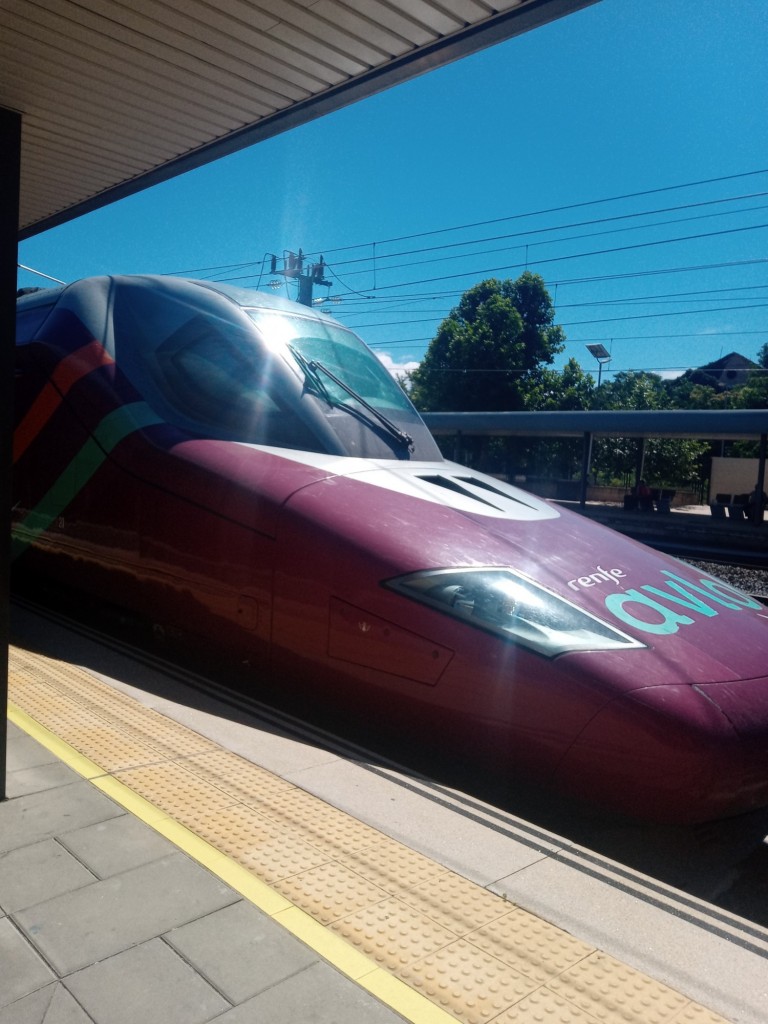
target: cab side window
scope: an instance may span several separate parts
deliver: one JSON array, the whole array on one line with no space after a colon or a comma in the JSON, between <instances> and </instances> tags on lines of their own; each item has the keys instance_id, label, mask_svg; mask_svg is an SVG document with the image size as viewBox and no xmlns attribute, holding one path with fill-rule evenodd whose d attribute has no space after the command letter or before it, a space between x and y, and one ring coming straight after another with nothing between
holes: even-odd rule
<instances>
[{"instance_id":1,"label":"cab side window","mask_svg":"<svg viewBox=\"0 0 768 1024\"><path fill-rule=\"evenodd\" d=\"M213 425L233 426L239 423L246 427L253 418L255 411L275 411L277 407L264 388L264 368L254 346L237 346L236 340L216 330L207 317L200 315L191 319L157 349L157 364L164 381L164 390L168 398L180 411L196 420Z\"/></svg>"},{"instance_id":2,"label":"cab side window","mask_svg":"<svg viewBox=\"0 0 768 1024\"><path fill-rule=\"evenodd\" d=\"M254 329L222 314L220 307L210 311L159 288L122 282L115 290L113 312L115 360L147 402L168 421L193 432L245 442L318 450L318 441L292 408L290 395L283 395L272 371L277 358L266 350Z\"/></svg>"}]
</instances>

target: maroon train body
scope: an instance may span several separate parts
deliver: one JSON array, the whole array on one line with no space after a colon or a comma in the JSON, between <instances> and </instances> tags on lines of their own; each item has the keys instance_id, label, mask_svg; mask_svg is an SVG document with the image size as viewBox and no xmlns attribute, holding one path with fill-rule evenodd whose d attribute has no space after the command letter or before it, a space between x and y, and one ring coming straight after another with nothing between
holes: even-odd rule
<instances>
[{"instance_id":1,"label":"maroon train body","mask_svg":"<svg viewBox=\"0 0 768 1024\"><path fill-rule=\"evenodd\" d=\"M253 291L178 279L103 277L19 299L13 529L13 572L44 574L196 638L249 671L258 697L295 679L331 708L350 709L442 743L461 757L482 756L482 763L620 812L665 821L691 822L740 813L768 804L768 609L722 582L495 479L444 461L419 416L374 356L344 327L301 306Z\"/></svg>"}]
</instances>

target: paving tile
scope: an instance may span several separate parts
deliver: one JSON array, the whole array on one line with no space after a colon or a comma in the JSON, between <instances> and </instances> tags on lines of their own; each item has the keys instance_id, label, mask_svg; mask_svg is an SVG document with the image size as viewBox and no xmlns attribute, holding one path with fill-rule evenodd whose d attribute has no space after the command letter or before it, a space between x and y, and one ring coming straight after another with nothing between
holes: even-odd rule
<instances>
[{"instance_id":1,"label":"paving tile","mask_svg":"<svg viewBox=\"0 0 768 1024\"><path fill-rule=\"evenodd\" d=\"M328 860L328 855L304 840L303 836L294 829L279 826L246 805L221 809L215 814L201 814L197 807L187 813L185 824L195 833L269 884L322 864Z\"/></svg>"},{"instance_id":2,"label":"paving tile","mask_svg":"<svg viewBox=\"0 0 768 1024\"><path fill-rule=\"evenodd\" d=\"M203 1024L231 1005L158 937L77 972L66 979L65 984L97 1024Z\"/></svg>"},{"instance_id":3,"label":"paving tile","mask_svg":"<svg viewBox=\"0 0 768 1024\"><path fill-rule=\"evenodd\" d=\"M175 849L169 841L132 815L125 814L67 833L61 840L62 844L93 871L99 878L106 878L134 868L166 856Z\"/></svg>"},{"instance_id":4,"label":"paving tile","mask_svg":"<svg viewBox=\"0 0 768 1024\"><path fill-rule=\"evenodd\" d=\"M463 940L459 940L411 965L397 971L398 976L414 989L466 1024L481 1024L492 1019L535 990L537 986L535 982Z\"/></svg>"},{"instance_id":5,"label":"paving tile","mask_svg":"<svg viewBox=\"0 0 768 1024\"><path fill-rule=\"evenodd\" d=\"M751 1024L763 1024L766 1020L766 961L764 956L742 947L740 942L725 941L705 924L701 926L676 910L677 902L663 912L650 901L638 897L632 885L626 889L582 868L576 858L570 865L551 858L508 878L502 879L494 886L540 919L554 921L561 927L596 948L607 950L614 956L675 989L682 990L728 1017Z\"/></svg>"},{"instance_id":6,"label":"paving tile","mask_svg":"<svg viewBox=\"0 0 768 1024\"><path fill-rule=\"evenodd\" d=\"M60 762L39 765L7 773L7 779L6 792L9 800L30 794L51 790L77 782L80 778L76 772Z\"/></svg>"},{"instance_id":7,"label":"paving tile","mask_svg":"<svg viewBox=\"0 0 768 1024\"><path fill-rule=\"evenodd\" d=\"M68 974L237 901L239 897L228 887L183 854L177 853L53 899L16 914L16 921L33 943L62 976Z\"/></svg>"},{"instance_id":8,"label":"paving tile","mask_svg":"<svg viewBox=\"0 0 768 1024\"><path fill-rule=\"evenodd\" d=\"M352 915L334 923L330 927L373 960L393 972L454 941L457 936L395 898L391 898L365 908Z\"/></svg>"},{"instance_id":9,"label":"paving tile","mask_svg":"<svg viewBox=\"0 0 768 1024\"><path fill-rule=\"evenodd\" d=\"M449 873L444 873L399 894L401 900L457 935L464 935L508 913L510 905L497 895L460 876Z\"/></svg>"},{"instance_id":10,"label":"paving tile","mask_svg":"<svg viewBox=\"0 0 768 1024\"><path fill-rule=\"evenodd\" d=\"M164 939L234 1004L240 1003L316 962L318 957L304 945L250 904L242 901L166 934Z\"/></svg>"},{"instance_id":11,"label":"paving tile","mask_svg":"<svg viewBox=\"0 0 768 1024\"><path fill-rule=\"evenodd\" d=\"M114 817L124 813L115 803L96 789L90 782L83 780L67 786L19 797L0 803L0 852L12 850L78 828Z\"/></svg>"},{"instance_id":12,"label":"paving tile","mask_svg":"<svg viewBox=\"0 0 768 1024\"><path fill-rule=\"evenodd\" d=\"M545 1024L549 1021L553 1024L605 1024L605 1016L594 1017L573 1004L545 988L540 988L495 1018L492 1024Z\"/></svg>"},{"instance_id":13,"label":"paving tile","mask_svg":"<svg viewBox=\"0 0 768 1024\"><path fill-rule=\"evenodd\" d=\"M672 1020L689 1002L683 995L636 971L602 952L597 951L550 981L548 986L553 992L594 1016L621 1015L627 1020L641 1020L645 1024L661 1024Z\"/></svg>"},{"instance_id":14,"label":"paving tile","mask_svg":"<svg viewBox=\"0 0 768 1024\"><path fill-rule=\"evenodd\" d=\"M7 749L7 772L9 773L56 762L57 758L45 747L28 735L9 722Z\"/></svg>"},{"instance_id":15,"label":"paving tile","mask_svg":"<svg viewBox=\"0 0 768 1024\"><path fill-rule=\"evenodd\" d=\"M422 883L428 883L438 876L446 873L446 869L431 859L385 836L377 836L372 844L363 849L340 853L336 859L392 895L397 895Z\"/></svg>"},{"instance_id":16,"label":"paving tile","mask_svg":"<svg viewBox=\"0 0 768 1024\"><path fill-rule=\"evenodd\" d=\"M59 981L20 999L11 1005L0 1010L0 1024L93 1024L93 1020L79 1005L74 998Z\"/></svg>"},{"instance_id":17,"label":"paving tile","mask_svg":"<svg viewBox=\"0 0 768 1024\"><path fill-rule=\"evenodd\" d=\"M386 892L342 865L332 862L274 882L275 889L321 923L327 925L334 921L388 898Z\"/></svg>"},{"instance_id":18,"label":"paving tile","mask_svg":"<svg viewBox=\"0 0 768 1024\"><path fill-rule=\"evenodd\" d=\"M95 876L54 839L47 840L0 855L0 904L6 913L12 913L90 884L96 880Z\"/></svg>"},{"instance_id":19,"label":"paving tile","mask_svg":"<svg viewBox=\"0 0 768 1024\"><path fill-rule=\"evenodd\" d=\"M224 792L201 777L186 769L184 765L165 761L154 764L149 764L116 773L118 780L156 806L161 808L177 820L187 824L185 819L191 809L204 806L214 813L231 806L237 802L233 795Z\"/></svg>"},{"instance_id":20,"label":"paving tile","mask_svg":"<svg viewBox=\"0 0 768 1024\"><path fill-rule=\"evenodd\" d=\"M467 935L466 940L542 985L592 954L594 949L558 928L521 910L515 910Z\"/></svg>"},{"instance_id":21,"label":"paving tile","mask_svg":"<svg viewBox=\"0 0 768 1024\"><path fill-rule=\"evenodd\" d=\"M388 1024L402 1024L403 1018L382 1004L368 993L324 963L318 963L214 1019L211 1024L289 1024Z\"/></svg>"},{"instance_id":22,"label":"paving tile","mask_svg":"<svg viewBox=\"0 0 768 1024\"><path fill-rule=\"evenodd\" d=\"M0 922L0 961L3 983L0 989L0 1006L6 1006L35 991L51 983L56 978L34 949L19 932L8 918L2 918Z\"/></svg>"}]
</instances>

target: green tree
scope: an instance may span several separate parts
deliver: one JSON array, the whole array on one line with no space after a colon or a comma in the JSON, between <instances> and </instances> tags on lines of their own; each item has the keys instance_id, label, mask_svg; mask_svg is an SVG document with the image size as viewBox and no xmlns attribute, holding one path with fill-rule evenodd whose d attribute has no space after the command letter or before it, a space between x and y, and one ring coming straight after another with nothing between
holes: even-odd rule
<instances>
[{"instance_id":1,"label":"green tree","mask_svg":"<svg viewBox=\"0 0 768 1024\"><path fill-rule=\"evenodd\" d=\"M659 375L645 372L624 371L616 374L614 378L601 387L600 405L604 409L653 410L680 407L675 399L691 400L694 394L716 405L717 397L713 390L690 379L677 391L671 390ZM707 443L694 440L662 439L649 439L645 448L644 475L655 486L678 486L692 483L698 479L703 458L708 448ZM602 477L630 484L633 480L639 459L638 439L628 438L597 439L593 451L593 466Z\"/></svg>"},{"instance_id":2,"label":"green tree","mask_svg":"<svg viewBox=\"0 0 768 1024\"><path fill-rule=\"evenodd\" d=\"M596 390L593 378L585 372L575 358L570 358L561 371L541 366L530 374L526 408L539 411L586 410L592 406ZM504 438L510 454L506 463L527 474L554 477L558 479L571 479L581 468L583 443L581 439L565 438L528 439Z\"/></svg>"},{"instance_id":3,"label":"green tree","mask_svg":"<svg viewBox=\"0 0 768 1024\"><path fill-rule=\"evenodd\" d=\"M748 377L747 382L738 389L734 389L733 404L734 408L755 409L768 409L768 372L764 370L751 371Z\"/></svg>"},{"instance_id":4,"label":"green tree","mask_svg":"<svg viewBox=\"0 0 768 1024\"><path fill-rule=\"evenodd\" d=\"M516 280L487 279L465 292L459 303L441 324L420 366L409 375L408 388L415 405L423 411L515 411L530 407L530 394L537 384L537 372L542 364L550 364L565 345L562 328L553 325L555 311L541 276L526 272Z\"/></svg>"},{"instance_id":5,"label":"green tree","mask_svg":"<svg viewBox=\"0 0 768 1024\"><path fill-rule=\"evenodd\" d=\"M683 409L715 409L726 408L726 396L713 387L696 381L687 373L665 383L669 403L669 407Z\"/></svg>"},{"instance_id":6,"label":"green tree","mask_svg":"<svg viewBox=\"0 0 768 1024\"><path fill-rule=\"evenodd\" d=\"M648 441L644 465L644 475L655 486L677 487L685 485L695 488L702 476L702 471L709 449L709 443L692 439L672 439L657 438Z\"/></svg>"},{"instance_id":7,"label":"green tree","mask_svg":"<svg viewBox=\"0 0 768 1024\"><path fill-rule=\"evenodd\" d=\"M530 384L527 400L527 408L534 410L586 410L593 406L596 393L596 388L593 378L585 372L577 361L572 356L561 371L541 367L530 374Z\"/></svg>"},{"instance_id":8,"label":"green tree","mask_svg":"<svg viewBox=\"0 0 768 1024\"><path fill-rule=\"evenodd\" d=\"M610 380L601 384L600 405L602 409L627 409L646 410L666 408L670 405L663 379L659 375L643 371L620 371Z\"/></svg>"}]
</instances>

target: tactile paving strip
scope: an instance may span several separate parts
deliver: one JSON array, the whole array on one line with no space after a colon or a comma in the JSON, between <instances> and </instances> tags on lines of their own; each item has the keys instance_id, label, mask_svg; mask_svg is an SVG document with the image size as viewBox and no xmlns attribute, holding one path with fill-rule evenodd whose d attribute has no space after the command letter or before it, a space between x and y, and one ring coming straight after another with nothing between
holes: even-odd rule
<instances>
[{"instance_id":1,"label":"tactile paving strip","mask_svg":"<svg viewBox=\"0 0 768 1024\"><path fill-rule=\"evenodd\" d=\"M89 749L99 750L99 757L92 758L109 770L150 762L171 756L181 756L219 749L212 742L131 699L79 668L44 657L15 650L8 674L19 680L34 680L36 694L29 699L36 701L39 714L61 721L71 716L75 728L84 731L76 737L83 745L70 741L81 752L90 757ZM103 731L107 727L112 734L120 737L120 756L113 760L96 736L88 736L92 730ZM35 719L48 727L48 723L34 714Z\"/></svg>"},{"instance_id":2,"label":"tactile paving strip","mask_svg":"<svg viewBox=\"0 0 768 1024\"><path fill-rule=\"evenodd\" d=\"M619 962L314 797L131 699L81 669L11 648L9 678L11 699L27 714L156 807L275 890L446 1013L467 1024L724 1024L724 1019L669 988Z\"/></svg>"},{"instance_id":3,"label":"tactile paving strip","mask_svg":"<svg viewBox=\"0 0 768 1024\"><path fill-rule=\"evenodd\" d=\"M473 944L513 967L540 985L545 985L551 979L573 967L592 953L592 948L550 924L515 908L503 916L470 933L467 937Z\"/></svg>"},{"instance_id":4,"label":"tactile paving strip","mask_svg":"<svg viewBox=\"0 0 768 1024\"><path fill-rule=\"evenodd\" d=\"M368 880L340 863L330 860L316 867L277 881L275 888L311 916L325 925L351 914L363 908L377 904L387 897L387 893Z\"/></svg>"},{"instance_id":5,"label":"tactile paving strip","mask_svg":"<svg viewBox=\"0 0 768 1024\"><path fill-rule=\"evenodd\" d=\"M425 856L379 833L375 833L375 840L361 850L341 851L336 858L353 870L372 881L392 895L402 894L423 883L428 885L440 875L449 875L448 870Z\"/></svg>"},{"instance_id":6,"label":"tactile paving strip","mask_svg":"<svg viewBox=\"0 0 768 1024\"><path fill-rule=\"evenodd\" d=\"M412 908L394 897L364 908L356 913L335 922L332 926L335 931L383 966L396 973L404 968L454 941L455 935L428 918L415 912Z\"/></svg>"},{"instance_id":7,"label":"tactile paving strip","mask_svg":"<svg viewBox=\"0 0 768 1024\"><path fill-rule=\"evenodd\" d=\"M235 798L173 761L165 761L161 763L116 772L116 777L130 788L186 825L199 813L198 809L203 806L210 812L218 813L237 802Z\"/></svg>"},{"instance_id":8,"label":"tactile paving strip","mask_svg":"<svg viewBox=\"0 0 768 1024\"><path fill-rule=\"evenodd\" d=\"M458 936L464 936L508 913L512 905L501 897L454 873L448 871L409 890L400 897L416 910L431 918Z\"/></svg>"},{"instance_id":9,"label":"tactile paving strip","mask_svg":"<svg viewBox=\"0 0 768 1024\"><path fill-rule=\"evenodd\" d=\"M379 832L304 791L295 788L290 791L282 791L276 794L256 793L245 802L284 828L300 828L309 841L335 855L365 848L382 836Z\"/></svg>"},{"instance_id":10,"label":"tactile paving strip","mask_svg":"<svg viewBox=\"0 0 768 1024\"><path fill-rule=\"evenodd\" d=\"M586 1013L545 988L540 988L495 1018L493 1024L543 1024L550 1021L554 1024L600 1024L598 1019Z\"/></svg>"},{"instance_id":11,"label":"tactile paving strip","mask_svg":"<svg viewBox=\"0 0 768 1024\"><path fill-rule=\"evenodd\" d=\"M293 785L231 752L217 748L212 751L194 755L187 758L183 763L188 770L228 793L239 801L245 803L257 793L265 800L282 792L295 790Z\"/></svg>"},{"instance_id":12,"label":"tactile paving strip","mask_svg":"<svg viewBox=\"0 0 768 1024\"><path fill-rule=\"evenodd\" d=\"M207 813L188 816L184 824L216 848L225 853L247 870L252 871L269 885L283 878L299 875L328 861L327 855L308 843L299 830L284 829L248 806L234 806L213 815Z\"/></svg>"},{"instance_id":13,"label":"tactile paving strip","mask_svg":"<svg viewBox=\"0 0 768 1024\"><path fill-rule=\"evenodd\" d=\"M639 973L601 952L595 952L549 982L549 987L555 992L600 1020L608 1019L609 1014L621 1012L627 1020L651 1024L662 1024L673 1019L686 1003L685 997Z\"/></svg>"},{"instance_id":14,"label":"tactile paving strip","mask_svg":"<svg viewBox=\"0 0 768 1024\"><path fill-rule=\"evenodd\" d=\"M399 976L417 990L467 1024L482 1024L493 1019L536 989L536 984L507 965L484 952L465 940L461 939L399 972Z\"/></svg>"}]
</instances>

